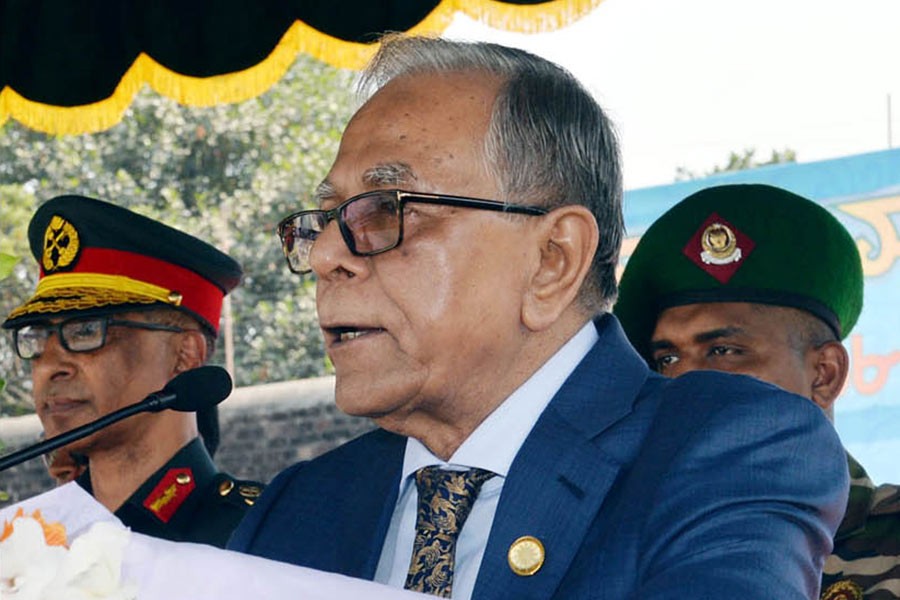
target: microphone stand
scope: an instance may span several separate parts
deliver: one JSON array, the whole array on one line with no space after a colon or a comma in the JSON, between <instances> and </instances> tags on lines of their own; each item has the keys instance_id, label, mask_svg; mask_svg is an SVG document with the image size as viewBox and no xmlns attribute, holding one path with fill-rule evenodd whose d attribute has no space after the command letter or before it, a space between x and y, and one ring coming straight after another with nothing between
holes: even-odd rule
<instances>
[{"instance_id":1,"label":"microphone stand","mask_svg":"<svg viewBox=\"0 0 900 600\"><path fill-rule=\"evenodd\" d=\"M8 455L0 459L0 472L75 441L89 436L107 426L128 417L141 412L158 412L163 410L176 399L176 394L172 392L160 392L151 395L140 402L121 408L98 419Z\"/></svg>"}]
</instances>

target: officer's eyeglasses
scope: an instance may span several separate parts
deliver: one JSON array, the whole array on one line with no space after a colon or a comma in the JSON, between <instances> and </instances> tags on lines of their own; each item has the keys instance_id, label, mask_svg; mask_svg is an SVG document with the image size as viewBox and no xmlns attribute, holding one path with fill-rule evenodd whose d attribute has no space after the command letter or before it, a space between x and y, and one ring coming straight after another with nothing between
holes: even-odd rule
<instances>
[{"instance_id":1,"label":"officer's eyeglasses","mask_svg":"<svg viewBox=\"0 0 900 600\"><path fill-rule=\"evenodd\" d=\"M288 265L292 272L302 274L311 272L310 253L317 238L331 221L336 219L343 239L351 252L358 256L370 256L382 253L399 246L403 239L403 219L404 205L409 202L453 206L535 216L547 214L549 210L541 207L504 203L496 201L457 196L416 193L397 190L377 190L354 196L331 210L305 210L292 214L281 221L277 230Z\"/></svg>"},{"instance_id":2,"label":"officer's eyeglasses","mask_svg":"<svg viewBox=\"0 0 900 600\"><path fill-rule=\"evenodd\" d=\"M114 319L108 316L97 317L76 317L53 324L49 323L36 323L23 325L13 331L14 344L17 354L22 358L28 360L38 358L44 352L48 338L56 333L63 348L72 353L90 352L103 347L106 343L108 327L117 326L155 331L180 332L186 331L180 327L147 322Z\"/></svg>"}]
</instances>

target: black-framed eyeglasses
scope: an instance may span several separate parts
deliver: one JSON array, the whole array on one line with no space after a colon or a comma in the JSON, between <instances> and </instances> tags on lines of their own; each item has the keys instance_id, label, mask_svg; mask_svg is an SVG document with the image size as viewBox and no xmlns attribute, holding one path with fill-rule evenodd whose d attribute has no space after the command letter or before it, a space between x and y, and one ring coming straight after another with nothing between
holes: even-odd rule
<instances>
[{"instance_id":1,"label":"black-framed eyeglasses","mask_svg":"<svg viewBox=\"0 0 900 600\"><path fill-rule=\"evenodd\" d=\"M64 320L58 323L32 323L21 326L13 331L14 346L18 355L23 359L29 360L40 357L45 349L48 338L53 334L57 334L63 348L72 353L90 352L103 347L106 343L108 326L117 326L154 331L161 331L181 333L187 330L175 326L146 322L115 319L109 316L97 316L95 317L76 317Z\"/></svg>"},{"instance_id":2,"label":"black-framed eyeglasses","mask_svg":"<svg viewBox=\"0 0 900 600\"><path fill-rule=\"evenodd\" d=\"M546 215L550 210L542 207L512 204L489 200L458 196L418 193L392 189L371 191L352 197L331 210L316 209L300 211L290 215L279 223L277 230L289 268L294 273L303 274L312 271L309 260L312 248L317 238L331 221L336 219L343 239L351 252L358 256L370 256L382 253L399 246L403 239L403 210L406 203L411 202L462 207L534 216Z\"/></svg>"}]
</instances>

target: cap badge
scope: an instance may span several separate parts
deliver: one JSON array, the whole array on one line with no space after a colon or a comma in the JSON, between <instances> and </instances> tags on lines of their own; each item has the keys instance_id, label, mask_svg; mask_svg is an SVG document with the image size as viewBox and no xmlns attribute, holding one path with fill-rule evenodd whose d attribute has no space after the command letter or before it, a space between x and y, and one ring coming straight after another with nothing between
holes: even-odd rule
<instances>
[{"instance_id":1,"label":"cap badge","mask_svg":"<svg viewBox=\"0 0 900 600\"><path fill-rule=\"evenodd\" d=\"M704 263L721 265L739 261L742 256L742 251L737 245L737 241L734 233L728 226L720 222L716 222L706 227L701 236L701 245L703 249L700 256Z\"/></svg>"},{"instance_id":2,"label":"cap badge","mask_svg":"<svg viewBox=\"0 0 900 600\"><path fill-rule=\"evenodd\" d=\"M512 543L508 552L508 563L511 569L516 575L523 576L529 576L533 575L539 571L543 564L545 559L545 550L543 545L540 540L532 536L522 536Z\"/></svg>"},{"instance_id":3,"label":"cap badge","mask_svg":"<svg viewBox=\"0 0 900 600\"><path fill-rule=\"evenodd\" d=\"M702 270L725 286L746 261L755 247L755 243L731 223L713 212L699 227L682 250L683 254Z\"/></svg>"},{"instance_id":4,"label":"cap badge","mask_svg":"<svg viewBox=\"0 0 900 600\"><path fill-rule=\"evenodd\" d=\"M71 266L75 261L80 249L79 236L77 231L72 224L60 216L54 215L51 219L45 231L43 248L42 267L46 273L51 273Z\"/></svg>"}]
</instances>

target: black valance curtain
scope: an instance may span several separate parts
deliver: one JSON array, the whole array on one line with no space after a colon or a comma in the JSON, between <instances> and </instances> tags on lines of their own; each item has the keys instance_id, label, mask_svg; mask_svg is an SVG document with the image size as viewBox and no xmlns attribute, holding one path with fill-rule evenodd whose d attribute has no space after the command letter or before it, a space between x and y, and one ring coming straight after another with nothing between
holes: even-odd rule
<instances>
[{"instance_id":1,"label":"black valance curtain","mask_svg":"<svg viewBox=\"0 0 900 600\"><path fill-rule=\"evenodd\" d=\"M300 51L342 68L358 68L372 55L379 35L390 30L433 34L442 32L459 11L494 27L523 32L549 31L573 22L601 3L597 0L0 0L0 124L10 118L43 132L65 134L97 131L115 125L139 88L146 84L160 93L187 105L204 105L241 101L263 93L283 75Z\"/></svg>"}]
</instances>

